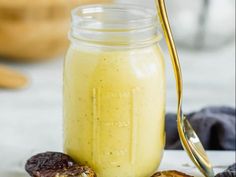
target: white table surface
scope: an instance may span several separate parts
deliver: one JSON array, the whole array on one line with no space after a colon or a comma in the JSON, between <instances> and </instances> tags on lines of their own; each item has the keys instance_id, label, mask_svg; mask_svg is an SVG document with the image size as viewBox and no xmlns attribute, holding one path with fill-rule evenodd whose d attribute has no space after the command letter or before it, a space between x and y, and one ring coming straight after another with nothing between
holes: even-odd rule
<instances>
[{"instance_id":1,"label":"white table surface","mask_svg":"<svg viewBox=\"0 0 236 177\"><path fill-rule=\"evenodd\" d=\"M62 65L62 59L58 59L42 63L25 65L21 64L5 63L23 72L29 77L31 82L28 88L21 90L0 90L0 177L23 177L27 176L23 172L23 167L25 160L33 154L38 152L49 151L47 150L56 151L61 150L62 144ZM183 69L184 78L185 94L184 111L189 111L196 110L207 105L226 105L235 106L235 53L234 44L223 49L215 51L199 52L197 53L180 50L180 56ZM177 169L189 172L195 174L195 170L184 152L172 152L166 152L161 169ZM175 111L176 102L175 85L169 59L165 51L166 58L168 86L167 93L167 111ZM221 166L227 166L234 162L234 152L210 152L209 154L214 165ZM182 164L189 164L189 167Z\"/></svg>"},{"instance_id":2,"label":"white table surface","mask_svg":"<svg viewBox=\"0 0 236 177\"><path fill-rule=\"evenodd\" d=\"M187 174L192 175L196 177L203 177L201 174L188 158L187 154L183 151L165 151L163 159L161 165L158 170L158 171L167 170L178 170ZM19 149L21 148L17 149L15 149L11 152L14 157L18 158L18 161L14 161L5 163L1 165L0 170L0 177L28 177L28 176L24 170L24 164L26 160L33 152L34 155L34 151L30 151L26 152L25 149ZM235 162L235 152L209 151L211 152L207 151L208 155L214 167L215 174L216 173L221 172L227 168L227 166L228 166ZM9 150L7 150L7 152L2 151L0 155L1 161L3 163L3 159L7 159L8 157ZM23 150L25 151L20 151Z\"/></svg>"}]
</instances>

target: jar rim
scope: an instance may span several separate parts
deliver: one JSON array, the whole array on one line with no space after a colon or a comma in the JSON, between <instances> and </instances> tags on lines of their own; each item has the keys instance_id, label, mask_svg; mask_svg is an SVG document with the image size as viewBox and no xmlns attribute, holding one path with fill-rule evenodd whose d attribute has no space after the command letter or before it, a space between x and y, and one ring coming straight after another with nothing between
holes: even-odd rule
<instances>
[{"instance_id":1,"label":"jar rim","mask_svg":"<svg viewBox=\"0 0 236 177\"><path fill-rule=\"evenodd\" d=\"M86 5L78 6L77 8L73 9L71 13L73 25L82 22L84 26L80 26L80 28L91 30L112 31L121 31L134 30L142 28L146 28L152 26L158 26L157 16L155 12L151 9L142 7L137 5L127 4L94 4L90 5ZM111 17L111 13L118 15L125 14L126 18L119 19L120 17L115 16ZM102 18L104 19L98 17L102 14L108 15ZM88 23L86 27L86 22Z\"/></svg>"},{"instance_id":2,"label":"jar rim","mask_svg":"<svg viewBox=\"0 0 236 177\"><path fill-rule=\"evenodd\" d=\"M80 6L72 10L71 14L72 18L72 25L70 34L69 38L73 41L77 40L81 42L92 43L100 45L111 46L145 46L150 45L156 43L161 39L161 35L158 31L158 23L157 16L156 12L151 9L145 8L137 5L125 4L100 4L86 5Z\"/></svg>"}]
</instances>

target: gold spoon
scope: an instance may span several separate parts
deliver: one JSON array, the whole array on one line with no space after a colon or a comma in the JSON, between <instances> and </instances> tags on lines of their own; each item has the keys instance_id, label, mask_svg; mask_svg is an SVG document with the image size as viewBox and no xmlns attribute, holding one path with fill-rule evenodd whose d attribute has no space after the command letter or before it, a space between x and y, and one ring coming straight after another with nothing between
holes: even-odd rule
<instances>
[{"instance_id":1,"label":"gold spoon","mask_svg":"<svg viewBox=\"0 0 236 177\"><path fill-rule=\"evenodd\" d=\"M168 46L169 52L171 57L175 75L177 91L178 99L177 122L178 130L181 141L184 148L193 162L204 175L204 176L209 177L214 177L214 174L212 166L209 161L206 153L200 141L200 140L187 119L184 115L182 111L182 105L183 89L182 76L180 64L177 51L175 45L171 30L169 23L168 17L165 4L165 0L156 0L156 2L158 13L165 37Z\"/></svg>"}]
</instances>

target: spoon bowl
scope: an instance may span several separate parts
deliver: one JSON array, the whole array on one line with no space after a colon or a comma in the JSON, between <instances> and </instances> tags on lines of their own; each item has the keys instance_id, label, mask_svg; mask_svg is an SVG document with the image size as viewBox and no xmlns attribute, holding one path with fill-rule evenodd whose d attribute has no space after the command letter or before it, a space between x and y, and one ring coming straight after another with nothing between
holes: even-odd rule
<instances>
[{"instance_id":1,"label":"spoon bowl","mask_svg":"<svg viewBox=\"0 0 236 177\"><path fill-rule=\"evenodd\" d=\"M199 138L196 133L193 129L191 125L185 116L182 116L184 117L180 119L184 121L182 123L178 124L180 137L182 143L189 156L194 163L203 174L207 177L214 177L214 172L212 166L210 162Z\"/></svg>"}]
</instances>

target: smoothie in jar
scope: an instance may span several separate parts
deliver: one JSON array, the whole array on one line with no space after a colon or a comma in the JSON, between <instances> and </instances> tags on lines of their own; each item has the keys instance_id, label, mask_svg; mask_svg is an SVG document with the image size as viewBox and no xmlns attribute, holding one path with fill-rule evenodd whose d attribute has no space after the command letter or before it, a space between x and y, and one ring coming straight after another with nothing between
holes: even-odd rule
<instances>
[{"instance_id":1,"label":"smoothie in jar","mask_svg":"<svg viewBox=\"0 0 236 177\"><path fill-rule=\"evenodd\" d=\"M82 164L91 166L95 171L99 177L148 177L155 171L160 163L164 146L164 132L165 98L166 94L163 56L160 48L157 43L160 38L156 31L156 21L155 14L148 10L136 7L131 8L120 5L103 5L101 6L90 6L80 7L74 10L73 16L86 21L80 24L77 20L77 23L73 28L83 25L80 29L89 31L93 30L94 38L88 40L86 34L77 29L72 29L71 36L71 45L66 55L64 73L64 151L71 156L77 161ZM129 16L128 21L124 22L123 14ZM98 25L100 21L104 25ZM91 19L87 23L86 19ZM132 22L132 25L126 25Z\"/></svg>"}]
</instances>

